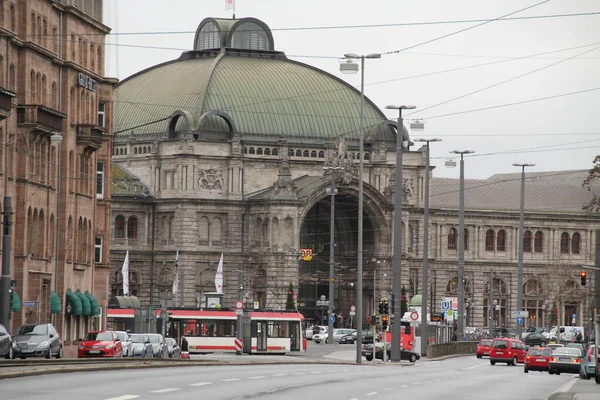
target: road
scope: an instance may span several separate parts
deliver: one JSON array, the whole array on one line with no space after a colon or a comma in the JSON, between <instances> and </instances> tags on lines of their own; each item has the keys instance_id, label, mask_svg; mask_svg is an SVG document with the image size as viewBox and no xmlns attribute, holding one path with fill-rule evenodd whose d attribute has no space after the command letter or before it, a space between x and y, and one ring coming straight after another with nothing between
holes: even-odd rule
<instances>
[{"instance_id":1,"label":"road","mask_svg":"<svg viewBox=\"0 0 600 400\"><path fill-rule=\"evenodd\" d=\"M399 364L328 364L248 365L208 366L105 371L37 376L4 380L0 384L2 400L37 400L57 398L64 400L79 400L83 398L93 400L176 400L205 398L213 400L282 399L296 400L326 396L328 400L352 400L397 399L400 394L404 398L430 400L442 398L446 400L540 400L548 398L556 391L587 392L583 400L600 398L600 387L592 381L582 381L573 375L550 376L546 373L523 373L522 366L490 365L488 360L479 360L473 357L459 357L438 361L423 361L412 364L405 362Z\"/></svg>"}]
</instances>

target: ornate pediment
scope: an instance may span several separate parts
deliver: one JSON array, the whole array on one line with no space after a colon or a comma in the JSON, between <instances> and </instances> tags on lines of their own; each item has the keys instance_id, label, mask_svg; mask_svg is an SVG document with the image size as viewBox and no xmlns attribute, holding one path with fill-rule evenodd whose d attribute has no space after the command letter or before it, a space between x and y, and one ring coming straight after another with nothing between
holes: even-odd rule
<instances>
[{"instance_id":1,"label":"ornate pediment","mask_svg":"<svg viewBox=\"0 0 600 400\"><path fill-rule=\"evenodd\" d=\"M298 190L292 177L288 161L286 160L282 160L278 173L278 178L273 184L273 196L278 197L295 197Z\"/></svg>"}]
</instances>

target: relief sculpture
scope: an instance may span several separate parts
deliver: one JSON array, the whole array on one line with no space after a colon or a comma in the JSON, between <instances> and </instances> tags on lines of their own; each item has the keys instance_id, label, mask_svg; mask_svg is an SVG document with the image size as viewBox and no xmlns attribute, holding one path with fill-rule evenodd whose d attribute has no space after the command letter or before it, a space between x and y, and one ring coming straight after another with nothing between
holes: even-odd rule
<instances>
[{"instance_id":1,"label":"relief sculpture","mask_svg":"<svg viewBox=\"0 0 600 400\"><path fill-rule=\"evenodd\" d=\"M223 189L223 175L222 171L214 169L207 169L205 170L199 170L198 186L202 189L213 190Z\"/></svg>"}]
</instances>

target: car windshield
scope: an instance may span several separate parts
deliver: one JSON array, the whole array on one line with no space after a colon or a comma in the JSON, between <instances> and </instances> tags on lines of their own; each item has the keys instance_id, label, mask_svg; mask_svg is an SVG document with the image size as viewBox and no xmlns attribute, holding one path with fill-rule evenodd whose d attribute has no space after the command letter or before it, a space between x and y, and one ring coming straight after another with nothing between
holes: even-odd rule
<instances>
[{"instance_id":1,"label":"car windshield","mask_svg":"<svg viewBox=\"0 0 600 400\"><path fill-rule=\"evenodd\" d=\"M145 339L144 335L130 335L130 339L131 338L133 343L145 343Z\"/></svg>"},{"instance_id":2,"label":"car windshield","mask_svg":"<svg viewBox=\"0 0 600 400\"><path fill-rule=\"evenodd\" d=\"M48 334L48 330L47 325L22 325L17 332L17 335L46 335Z\"/></svg>"},{"instance_id":3,"label":"car windshield","mask_svg":"<svg viewBox=\"0 0 600 400\"><path fill-rule=\"evenodd\" d=\"M126 332L116 332L117 335L122 342L126 341L128 340Z\"/></svg>"},{"instance_id":4,"label":"car windshield","mask_svg":"<svg viewBox=\"0 0 600 400\"><path fill-rule=\"evenodd\" d=\"M85 336L84 340L87 341L112 341L113 339L112 333L108 332L90 332Z\"/></svg>"},{"instance_id":5,"label":"car windshield","mask_svg":"<svg viewBox=\"0 0 600 400\"><path fill-rule=\"evenodd\" d=\"M508 341L504 340L497 340L493 342L493 346L494 348L503 349L508 349Z\"/></svg>"},{"instance_id":6,"label":"car windshield","mask_svg":"<svg viewBox=\"0 0 600 400\"><path fill-rule=\"evenodd\" d=\"M575 348L569 348L566 347L562 348L558 348L554 350L552 354L555 355L565 355L576 356L580 356L581 354L580 350Z\"/></svg>"},{"instance_id":7,"label":"car windshield","mask_svg":"<svg viewBox=\"0 0 600 400\"><path fill-rule=\"evenodd\" d=\"M552 349L546 348L534 348L529 351L529 355L534 356L548 356L552 354Z\"/></svg>"},{"instance_id":8,"label":"car windshield","mask_svg":"<svg viewBox=\"0 0 600 400\"><path fill-rule=\"evenodd\" d=\"M156 344L158 344L160 342L159 337L158 335L151 335L150 338L151 343Z\"/></svg>"}]
</instances>

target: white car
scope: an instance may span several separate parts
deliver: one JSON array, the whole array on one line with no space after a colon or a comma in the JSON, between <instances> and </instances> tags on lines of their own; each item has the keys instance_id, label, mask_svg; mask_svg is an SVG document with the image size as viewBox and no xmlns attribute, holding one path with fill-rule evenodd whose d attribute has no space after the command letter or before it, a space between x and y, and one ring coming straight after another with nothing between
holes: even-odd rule
<instances>
[{"instance_id":1,"label":"white car","mask_svg":"<svg viewBox=\"0 0 600 400\"><path fill-rule=\"evenodd\" d=\"M121 342L123 351L122 352L122 356L125 357L132 357L133 355L133 344L132 340L127 332L123 331L115 331Z\"/></svg>"},{"instance_id":2,"label":"white car","mask_svg":"<svg viewBox=\"0 0 600 400\"><path fill-rule=\"evenodd\" d=\"M305 337L307 340L311 340L315 334L318 334L323 332L327 330L327 326L313 326L308 328L307 328L305 332Z\"/></svg>"},{"instance_id":3,"label":"white car","mask_svg":"<svg viewBox=\"0 0 600 400\"><path fill-rule=\"evenodd\" d=\"M333 342L339 342L342 337L346 335L351 334L357 331L354 329L341 328L333 330ZM329 343L328 331L326 331L321 334L313 335L313 341L317 343L324 342Z\"/></svg>"},{"instance_id":4,"label":"white car","mask_svg":"<svg viewBox=\"0 0 600 400\"><path fill-rule=\"evenodd\" d=\"M314 341L312 342L318 343L325 342L328 336L328 332L326 327L325 330L313 335L312 340Z\"/></svg>"}]
</instances>

